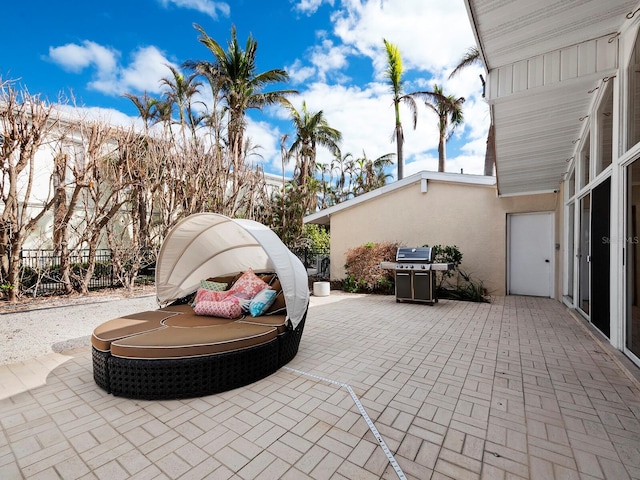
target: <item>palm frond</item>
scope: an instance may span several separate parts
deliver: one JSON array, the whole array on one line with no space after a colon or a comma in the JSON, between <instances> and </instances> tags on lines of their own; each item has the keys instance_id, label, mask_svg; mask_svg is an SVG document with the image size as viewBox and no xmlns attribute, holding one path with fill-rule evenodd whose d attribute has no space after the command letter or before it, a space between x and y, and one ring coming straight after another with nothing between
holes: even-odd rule
<instances>
[{"instance_id":1,"label":"palm frond","mask_svg":"<svg viewBox=\"0 0 640 480\"><path fill-rule=\"evenodd\" d=\"M449 79L453 78L457 75L463 70L473 65L477 65L481 66L485 64L484 63L481 57L479 49L476 47L470 47L467 51L463 56L457 65L448 77Z\"/></svg>"}]
</instances>

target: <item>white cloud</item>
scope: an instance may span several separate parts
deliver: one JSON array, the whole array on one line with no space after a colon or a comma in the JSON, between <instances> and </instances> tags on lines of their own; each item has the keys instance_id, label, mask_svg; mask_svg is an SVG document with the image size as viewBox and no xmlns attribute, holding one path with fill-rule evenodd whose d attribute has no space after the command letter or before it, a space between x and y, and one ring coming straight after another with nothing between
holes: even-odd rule
<instances>
[{"instance_id":1,"label":"white cloud","mask_svg":"<svg viewBox=\"0 0 640 480\"><path fill-rule=\"evenodd\" d=\"M315 13L320 7L324 2L332 6L334 5L334 0L301 0L294 6L294 10L302 13L308 15Z\"/></svg>"},{"instance_id":2,"label":"white cloud","mask_svg":"<svg viewBox=\"0 0 640 480\"><path fill-rule=\"evenodd\" d=\"M280 150L280 131L272 125L264 121L255 121L247 116L247 125L246 136L251 139L251 144L254 148L253 153L248 160L258 163L263 163L265 171L273 173L281 173L282 169ZM293 166L289 165L286 171L292 171Z\"/></svg>"},{"instance_id":3,"label":"white cloud","mask_svg":"<svg viewBox=\"0 0 640 480\"><path fill-rule=\"evenodd\" d=\"M288 73L291 80L295 84L300 84L304 82L308 79L312 77L316 74L316 68L311 66L304 66L300 60L296 60L292 65L286 68L287 73Z\"/></svg>"},{"instance_id":4,"label":"white cloud","mask_svg":"<svg viewBox=\"0 0 640 480\"><path fill-rule=\"evenodd\" d=\"M101 75L107 75L115 69L120 53L116 50L103 46L91 41L85 40L81 45L73 44L68 44L58 47L49 47L49 58L66 70L77 73L90 66L94 66Z\"/></svg>"},{"instance_id":5,"label":"white cloud","mask_svg":"<svg viewBox=\"0 0 640 480\"><path fill-rule=\"evenodd\" d=\"M333 14L334 34L340 38L344 44L351 45L361 53L374 59L374 64L380 73L384 68L386 61L383 50L383 37L398 46L406 68L434 72L439 72L451 68L468 48L475 44L468 18L462 0L444 2L440 0L344 0L342 9L338 10Z\"/></svg>"},{"instance_id":6,"label":"white cloud","mask_svg":"<svg viewBox=\"0 0 640 480\"><path fill-rule=\"evenodd\" d=\"M352 52L349 47L341 45L336 47L331 40L324 39L321 44L313 48L310 54L310 61L315 67L318 80L325 81L328 74L338 74L339 81L343 82L347 80L339 71L348 65L347 56Z\"/></svg>"},{"instance_id":7,"label":"white cloud","mask_svg":"<svg viewBox=\"0 0 640 480\"><path fill-rule=\"evenodd\" d=\"M461 156L447 157L445 167L445 171L451 173L458 173L482 175L484 167L484 155L459 155ZM421 171L437 171L438 159L437 154L435 156L431 155L420 156L405 165L405 177Z\"/></svg>"},{"instance_id":8,"label":"white cloud","mask_svg":"<svg viewBox=\"0 0 640 480\"><path fill-rule=\"evenodd\" d=\"M224 17L229 17L230 13L230 5L224 2L216 2L209 0L158 0L166 9L169 5L173 5L179 8L183 8L195 10L205 14L216 20L218 19L220 15Z\"/></svg>"},{"instance_id":9,"label":"white cloud","mask_svg":"<svg viewBox=\"0 0 640 480\"><path fill-rule=\"evenodd\" d=\"M137 91L160 92L160 79L167 77L171 78L171 74L166 65L171 65L177 68L179 67L167 59L163 53L153 46L149 46L140 48L133 53L131 63L121 71L120 78L121 87L127 91L132 90Z\"/></svg>"},{"instance_id":10,"label":"white cloud","mask_svg":"<svg viewBox=\"0 0 640 480\"><path fill-rule=\"evenodd\" d=\"M170 75L167 64L174 65L163 53L154 46L142 47L132 53L130 63L124 66L119 63L122 54L118 51L89 41L85 41L80 44L68 44L61 47L49 47L49 59L66 70L76 73L80 73L86 69L93 69L92 77L86 87L110 95L121 95L125 93L138 93L146 90L151 93L156 93L160 91L160 79Z\"/></svg>"}]
</instances>

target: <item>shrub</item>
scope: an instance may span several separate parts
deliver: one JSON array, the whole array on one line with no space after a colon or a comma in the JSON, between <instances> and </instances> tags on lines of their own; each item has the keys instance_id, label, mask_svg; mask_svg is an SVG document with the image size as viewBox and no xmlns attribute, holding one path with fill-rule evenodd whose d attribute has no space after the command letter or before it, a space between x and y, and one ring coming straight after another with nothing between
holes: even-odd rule
<instances>
[{"instance_id":1,"label":"shrub","mask_svg":"<svg viewBox=\"0 0 640 480\"><path fill-rule=\"evenodd\" d=\"M393 271L380 269L380 263L384 261L395 261L396 253L399 243L385 242L383 243L370 243L357 247L352 248L347 251L345 268L347 272L347 277L342 283L342 289L349 292L376 293L390 294L394 292L394 280Z\"/></svg>"},{"instance_id":2,"label":"shrub","mask_svg":"<svg viewBox=\"0 0 640 480\"><path fill-rule=\"evenodd\" d=\"M39 277L38 272L34 269L28 266L22 266L20 273L20 285L21 289L27 289L31 288L37 284Z\"/></svg>"},{"instance_id":3,"label":"shrub","mask_svg":"<svg viewBox=\"0 0 640 480\"><path fill-rule=\"evenodd\" d=\"M456 285L442 291L442 298L465 301L476 302L490 303L489 295L487 291L484 287L482 281L477 281L471 278L471 275L461 270L458 272Z\"/></svg>"},{"instance_id":4,"label":"shrub","mask_svg":"<svg viewBox=\"0 0 640 480\"><path fill-rule=\"evenodd\" d=\"M330 234L325 226L314 224L305 224L303 228L303 234L309 249L314 252L329 251L330 245Z\"/></svg>"},{"instance_id":5,"label":"shrub","mask_svg":"<svg viewBox=\"0 0 640 480\"><path fill-rule=\"evenodd\" d=\"M463 255L456 245L450 246L443 246L438 244L431 247L433 252L433 263L449 263L453 264L453 269L445 271L436 271L436 289L441 292L445 287L445 282L454 276L457 271L460 264L461 264ZM424 247L429 247L429 245L424 245Z\"/></svg>"},{"instance_id":6,"label":"shrub","mask_svg":"<svg viewBox=\"0 0 640 480\"><path fill-rule=\"evenodd\" d=\"M483 285L482 281L473 280L470 275L459 269L463 256L459 249L456 245L449 246L437 245L432 246L434 263L449 263L453 264L453 269L445 271L436 271L436 288L438 297L464 301L479 302L489 302L489 295ZM455 284L451 281L455 276ZM425 248L430 245L424 245Z\"/></svg>"}]
</instances>

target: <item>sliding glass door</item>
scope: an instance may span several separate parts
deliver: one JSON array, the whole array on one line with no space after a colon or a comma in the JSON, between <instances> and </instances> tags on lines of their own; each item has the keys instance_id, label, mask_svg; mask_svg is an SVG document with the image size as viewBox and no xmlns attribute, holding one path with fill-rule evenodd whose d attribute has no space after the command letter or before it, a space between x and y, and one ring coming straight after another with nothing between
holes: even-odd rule
<instances>
[{"instance_id":1,"label":"sliding glass door","mask_svg":"<svg viewBox=\"0 0 640 480\"><path fill-rule=\"evenodd\" d=\"M640 224L640 159L633 162L627 169L627 185L626 246L626 257L625 261L627 282L626 295L626 323L625 348L640 359L640 249L638 240L640 235L638 231Z\"/></svg>"}]
</instances>

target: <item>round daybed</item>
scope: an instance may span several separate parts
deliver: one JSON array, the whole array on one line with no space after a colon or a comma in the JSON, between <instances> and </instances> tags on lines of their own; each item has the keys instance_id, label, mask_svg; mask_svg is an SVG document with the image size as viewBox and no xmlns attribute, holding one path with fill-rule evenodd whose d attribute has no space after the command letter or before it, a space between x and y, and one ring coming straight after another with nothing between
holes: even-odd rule
<instances>
[{"instance_id":1,"label":"round daybed","mask_svg":"<svg viewBox=\"0 0 640 480\"><path fill-rule=\"evenodd\" d=\"M101 388L114 395L142 399L173 399L208 395L247 385L271 374L295 357L302 335L309 302L307 272L303 265L268 227L254 221L229 218L218 214L204 213L192 215L181 221L170 231L159 252L156 267L156 290L159 310L140 312L105 322L95 329L91 338L92 346L94 379ZM243 308L250 306L250 313L217 313L221 304L210 300L219 296L226 302L233 296L245 298ZM270 298L269 305L255 301L266 292Z\"/></svg>"}]
</instances>

